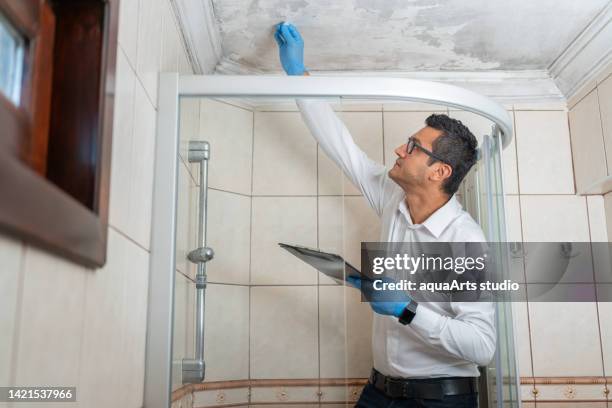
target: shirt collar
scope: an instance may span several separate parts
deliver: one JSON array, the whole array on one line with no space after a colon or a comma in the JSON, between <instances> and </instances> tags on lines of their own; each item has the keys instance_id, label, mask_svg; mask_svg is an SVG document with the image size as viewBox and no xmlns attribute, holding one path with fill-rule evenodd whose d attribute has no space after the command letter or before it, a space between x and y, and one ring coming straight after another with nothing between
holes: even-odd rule
<instances>
[{"instance_id":1,"label":"shirt collar","mask_svg":"<svg viewBox=\"0 0 612 408\"><path fill-rule=\"evenodd\" d=\"M432 214L421 224L413 224L409 211L406 204L405 199L402 199L400 203L399 209L404 215L408 221L409 225L416 227L423 226L429 230L438 239L440 235L455 218L460 215L462 208L455 195L453 195L446 203Z\"/></svg>"}]
</instances>

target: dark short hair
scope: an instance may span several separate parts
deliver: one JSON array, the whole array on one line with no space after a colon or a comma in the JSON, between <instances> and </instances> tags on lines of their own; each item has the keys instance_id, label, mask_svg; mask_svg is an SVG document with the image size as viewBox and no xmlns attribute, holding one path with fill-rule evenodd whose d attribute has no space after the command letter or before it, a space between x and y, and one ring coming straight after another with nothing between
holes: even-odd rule
<instances>
[{"instance_id":1,"label":"dark short hair","mask_svg":"<svg viewBox=\"0 0 612 408\"><path fill-rule=\"evenodd\" d=\"M470 130L458 120L451 118L444 114L431 114L425 121L426 125L443 132L432 144L432 151L438 156L443 159L452 166L453 170L451 176L443 183L442 187L443 191L449 195L454 194L458 189L462 181L471 168L477 162L477 140ZM435 159L430 159L431 163L435 162Z\"/></svg>"}]
</instances>

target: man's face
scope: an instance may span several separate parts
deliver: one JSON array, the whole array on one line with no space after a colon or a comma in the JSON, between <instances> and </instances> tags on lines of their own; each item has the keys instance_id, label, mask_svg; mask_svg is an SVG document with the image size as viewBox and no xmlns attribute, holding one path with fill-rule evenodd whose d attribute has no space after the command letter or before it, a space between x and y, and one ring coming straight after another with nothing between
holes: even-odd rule
<instances>
[{"instance_id":1,"label":"man's face","mask_svg":"<svg viewBox=\"0 0 612 408\"><path fill-rule=\"evenodd\" d=\"M431 174L435 169L437 162L431 166L427 166L431 158L427 154L417 147L413 149L412 153L407 154L407 141L395 149L395 153L397 157L395 164L389 171L389 177L401 186L405 187L423 186L427 184ZM426 126L421 129L412 136L415 141L429 151L433 151L432 144L442 133L442 131Z\"/></svg>"}]
</instances>

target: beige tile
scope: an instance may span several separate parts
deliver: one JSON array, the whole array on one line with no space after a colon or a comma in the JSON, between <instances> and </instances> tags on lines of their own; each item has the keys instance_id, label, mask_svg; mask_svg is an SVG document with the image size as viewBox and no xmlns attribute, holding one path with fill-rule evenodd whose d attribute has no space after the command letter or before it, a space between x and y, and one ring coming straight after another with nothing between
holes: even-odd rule
<instances>
[{"instance_id":1,"label":"beige tile","mask_svg":"<svg viewBox=\"0 0 612 408\"><path fill-rule=\"evenodd\" d=\"M603 375L602 363L595 304L584 302L530 302L529 308L533 353L533 368L535 376L599 376Z\"/></svg>"},{"instance_id":2,"label":"beige tile","mask_svg":"<svg viewBox=\"0 0 612 408\"><path fill-rule=\"evenodd\" d=\"M518 367L520 376L533 376L531 356L531 347L528 317L528 306L526 302L512 302L512 312L515 347L515 351L517 358Z\"/></svg>"},{"instance_id":3,"label":"beige tile","mask_svg":"<svg viewBox=\"0 0 612 408\"><path fill-rule=\"evenodd\" d=\"M455 119L459 120L466 126L467 126L477 139L479 146L482 144L483 136L486 135L491 135L492 131L492 127L494 123L490 120L474 113L465 111L458 111L452 110L449 112L449 116Z\"/></svg>"},{"instance_id":4,"label":"beige tile","mask_svg":"<svg viewBox=\"0 0 612 408\"><path fill-rule=\"evenodd\" d=\"M131 158L131 171L130 175L132 178L130 190L129 211L130 216L129 223L130 227L128 231L124 231L132 238L147 249L150 247L150 237L152 202L154 169L154 156L156 132L156 111L147 99L143 88L137 83L135 94L134 134L132 150L134 154Z\"/></svg>"},{"instance_id":5,"label":"beige tile","mask_svg":"<svg viewBox=\"0 0 612 408\"><path fill-rule=\"evenodd\" d=\"M316 284L317 280L316 270L278 246L280 242L310 247L317 247L317 205L315 197L254 197L252 203L251 258L251 284Z\"/></svg>"},{"instance_id":6,"label":"beige tile","mask_svg":"<svg viewBox=\"0 0 612 408\"><path fill-rule=\"evenodd\" d=\"M594 183L607 175L606 157L596 90L586 96L583 100L573 107L569 114L569 119L576 186L578 192L585 191Z\"/></svg>"},{"instance_id":7,"label":"beige tile","mask_svg":"<svg viewBox=\"0 0 612 408\"><path fill-rule=\"evenodd\" d=\"M360 292L351 287L339 286L320 286L319 291L319 319L320 341L320 377L325 378L363 378L369 375L372 365L371 337L372 323L372 312L368 303L361 301Z\"/></svg>"},{"instance_id":8,"label":"beige tile","mask_svg":"<svg viewBox=\"0 0 612 408\"><path fill-rule=\"evenodd\" d=\"M21 386L48 385L80 385L79 378L80 352L85 314L84 308L86 299L85 286L87 275L92 272L69 262L32 247L27 247L24 260L24 272L23 295L21 302L18 338L18 343L14 351L17 355L16 364L16 378L15 383Z\"/></svg>"},{"instance_id":9,"label":"beige tile","mask_svg":"<svg viewBox=\"0 0 612 408\"><path fill-rule=\"evenodd\" d=\"M181 47L179 34L177 25L172 7L171 2L167 0L162 0L162 11L163 33L162 42L161 63L160 67L162 72L177 72L180 48Z\"/></svg>"},{"instance_id":10,"label":"beige tile","mask_svg":"<svg viewBox=\"0 0 612 408\"><path fill-rule=\"evenodd\" d=\"M598 85L595 79L590 80L577 90L574 94L570 95L567 99L567 108L571 109L578 103Z\"/></svg>"},{"instance_id":11,"label":"beige tile","mask_svg":"<svg viewBox=\"0 0 612 408\"><path fill-rule=\"evenodd\" d=\"M21 242L12 239L0 234L0 257L2 265L0 269L0 384L7 385L11 385L10 380L11 372L12 368L13 344L16 327L16 319L18 312L18 307L20 300L23 275L22 273L23 261L23 248Z\"/></svg>"},{"instance_id":12,"label":"beige tile","mask_svg":"<svg viewBox=\"0 0 612 408\"><path fill-rule=\"evenodd\" d=\"M120 3L119 18L119 23L118 42L125 53L132 67L136 67L137 61L138 26L139 5L140 1L138 0L122 0ZM114 102L117 103L117 98Z\"/></svg>"},{"instance_id":13,"label":"beige tile","mask_svg":"<svg viewBox=\"0 0 612 408\"><path fill-rule=\"evenodd\" d=\"M195 291L195 284L180 272L175 272L174 305L173 337L172 364L172 391L182 387L182 358L194 358L186 351L187 335L187 326L194 325L194 321L188 319L187 309L189 306L189 292Z\"/></svg>"},{"instance_id":14,"label":"beige tile","mask_svg":"<svg viewBox=\"0 0 612 408\"><path fill-rule=\"evenodd\" d=\"M163 2L166 0L140 0L138 23L139 28L138 32L137 53L137 73L145 88L148 96L155 107L157 105L158 74L161 68L161 59L163 32L162 26Z\"/></svg>"},{"instance_id":15,"label":"beige tile","mask_svg":"<svg viewBox=\"0 0 612 408\"><path fill-rule=\"evenodd\" d=\"M126 232L130 232L130 218L129 207L132 185L136 181L131 177L132 167L132 162L135 156L133 149L134 113L134 97L136 77L125 56L122 51L118 49L117 56L117 71L115 87L115 103L112 150L109 216L110 224Z\"/></svg>"},{"instance_id":16,"label":"beige tile","mask_svg":"<svg viewBox=\"0 0 612 408\"><path fill-rule=\"evenodd\" d=\"M280 386L276 387L253 387L251 390L251 404L259 402L266 403L273 403L281 405L285 404L291 407L297 406L308 407L318 407L318 404L314 405L304 404L295 405L296 403L305 402L318 403L319 399L318 392L320 387L316 386ZM258 407L262 405L251 405L254 407Z\"/></svg>"},{"instance_id":17,"label":"beige tile","mask_svg":"<svg viewBox=\"0 0 612 408\"><path fill-rule=\"evenodd\" d=\"M515 195L506 195L505 198L506 226L507 238L508 242L522 242L522 235L521 220L520 205L519 196Z\"/></svg>"},{"instance_id":18,"label":"beige tile","mask_svg":"<svg viewBox=\"0 0 612 408\"><path fill-rule=\"evenodd\" d=\"M323 251L341 254L350 264L359 269L361 268L361 242L380 241L380 220L374 211L369 206L363 197L356 197L319 197L319 246ZM320 283L331 283L334 282L320 273Z\"/></svg>"},{"instance_id":19,"label":"beige tile","mask_svg":"<svg viewBox=\"0 0 612 408\"><path fill-rule=\"evenodd\" d=\"M206 381L249 379L249 286L209 284L206 290L205 339L205 347L204 352L206 364Z\"/></svg>"},{"instance_id":20,"label":"beige tile","mask_svg":"<svg viewBox=\"0 0 612 408\"><path fill-rule=\"evenodd\" d=\"M558 242L571 241L586 242L590 241L586 203L585 197L564 195L543 195L539 196L521 195L520 198L522 221L523 237L525 242Z\"/></svg>"},{"instance_id":21,"label":"beige tile","mask_svg":"<svg viewBox=\"0 0 612 408\"><path fill-rule=\"evenodd\" d=\"M509 112L513 122L513 134L511 142L502 152L502 167L504 187L504 194L518 194L519 192L517 155L516 150L516 131L514 128L514 112Z\"/></svg>"},{"instance_id":22,"label":"beige tile","mask_svg":"<svg viewBox=\"0 0 612 408\"><path fill-rule=\"evenodd\" d=\"M341 112L338 115L345 125L351 134L355 142L366 154L371 159L382 164L383 159L382 118L382 112ZM319 195L337 195L339 194L358 195L362 193L345 176L339 177L341 170L319 147L318 158L318 169Z\"/></svg>"},{"instance_id":23,"label":"beige tile","mask_svg":"<svg viewBox=\"0 0 612 408\"><path fill-rule=\"evenodd\" d=\"M197 217L198 193L195 183L191 177L185 164L179 160L177 211L176 240L176 269L188 276L194 276L195 272L195 265L187 259L188 253L197 247L197 234L198 222Z\"/></svg>"},{"instance_id":24,"label":"beige tile","mask_svg":"<svg viewBox=\"0 0 612 408\"><path fill-rule=\"evenodd\" d=\"M86 287L85 319L81 352L79 400L84 406L131 406L142 404L142 394L144 383L144 361L148 283L148 253L123 236L109 228L108 261L104 268L88 273ZM109 393L109 388L116 391Z\"/></svg>"},{"instance_id":25,"label":"beige tile","mask_svg":"<svg viewBox=\"0 0 612 408\"><path fill-rule=\"evenodd\" d=\"M215 257L208 263L207 272L209 281L215 282L241 284L248 285L249 281L251 210L251 198L236 194L209 189L208 206L208 222L207 243L215 252Z\"/></svg>"},{"instance_id":26,"label":"beige tile","mask_svg":"<svg viewBox=\"0 0 612 408\"><path fill-rule=\"evenodd\" d=\"M612 241L612 192L608 193L604 196L604 205L606 217L607 225L607 235L609 239L609 241Z\"/></svg>"},{"instance_id":27,"label":"beige tile","mask_svg":"<svg viewBox=\"0 0 612 408\"><path fill-rule=\"evenodd\" d=\"M236 389L213 390L199 391L194 392L193 399L193 408L216 406L228 404L235 404L248 403L249 397L248 392L248 388L238 388ZM233 407L237 405L230 405Z\"/></svg>"},{"instance_id":28,"label":"beige tile","mask_svg":"<svg viewBox=\"0 0 612 408\"><path fill-rule=\"evenodd\" d=\"M599 85L597 92L598 94L599 107L601 115L601 125L602 125L607 163L608 174L612 174L612 75Z\"/></svg>"},{"instance_id":29,"label":"beige tile","mask_svg":"<svg viewBox=\"0 0 612 408\"><path fill-rule=\"evenodd\" d=\"M603 364L606 376L610 376L612 369L612 302L598 302L599 316L599 322L601 334L601 339L603 354ZM612 400L612 395L608 397Z\"/></svg>"},{"instance_id":30,"label":"beige tile","mask_svg":"<svg viewBox=\"0 0 612 408\"><path fill-rule=\"evenodd\" d=\"M317 300L317 287L313 286L291 287L262 287L251 287L250 356L250 378L254 379L271 378L318 378L318 359Z\"/></svg>"},{"instance_id":31,"label":"beige tile","mask_svg":"<svg viewBox=\"0 0 612 408\"><path fill-rule=\"evenodd\" d=\"M189 141L200 139L200 99L198 98L181 97L179 103L180 108L179 131L179 154L183 161L183 162L187 164L194 180L198 181L199 177L199 163L189 163L188 161Z\"/></svg>"},{"instance_id":32,"label":"beige tile","mask_svg":"<svg viewBox=\"0 0 612 408\"><path fill-rule=\"evenodd\" d=\"M424 112L384 112L384 150L385 166L392 163L398 158L394 151L398 146L406 143L409 137L425 126L425 119L434 112L432 111Z\"/></svg>"},{"instance_id":33,"label":"beige tile","mask_svg":"<svg viewBox=\"0 0 612 408\"><path fill-rule=\"evenodd\" d=\"M303 122L299 113L291 112L255 112L255 125L253 165L253 195L317 195L316 176L317 171L316 164L316 143Z\"/></svg>"},{"instance_id":34,"label":"beige tile","mask_svg":"<svg viewBox=\"0 0 612 408\"><path fill-rule=\"evenodd\" d=\"M245 194L251 194L251 186L253 127L253 113L247 110L239 108L223 103L208 99L201 100L199 140L207 140L210 144L209 179L209 186L220 189Z\"/></svg>"},{"instance_id":35,"label":"beige tile","mask_svg":"<svg viewBox=\"0 0 612 408\"><path fill-rule=\"evenodd\" d=\"M608 236L606 226L606 218L604 198L603 196L587 196L587 203L591 241L596 242L608 242Z\"/></svg>"},{"instance_id":36,"label":"beige tile","mask_svg":"<svg viewBox=\"0 0 612 408\"><path fill-rule=\"evenodd\" d=\"M574 194L572 162L569 133L567 121L567 113L560 111L515 111L517 157L518 161L519 184L521 194Z\"/></svg>"}]
</instances>

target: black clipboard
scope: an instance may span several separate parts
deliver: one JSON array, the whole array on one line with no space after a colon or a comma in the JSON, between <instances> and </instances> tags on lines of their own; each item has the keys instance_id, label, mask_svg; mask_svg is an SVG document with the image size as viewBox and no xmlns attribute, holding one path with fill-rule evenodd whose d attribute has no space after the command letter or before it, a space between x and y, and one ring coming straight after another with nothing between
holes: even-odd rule
<instances>
[{"instance_id":1,"label":"black clipboard","mask_svg":"<svg viewBox=\"0 0 612 408\"><path fill-rule=\"evenodd\" d=\"M345 277L351 276L362 279L372 280L364 275L356 268L344 260L340 255L329 253L306 247L282 243L278 243L279 246L313 267L331 278L339 284L345 284Z\"/></svg>"}]
</instances>

